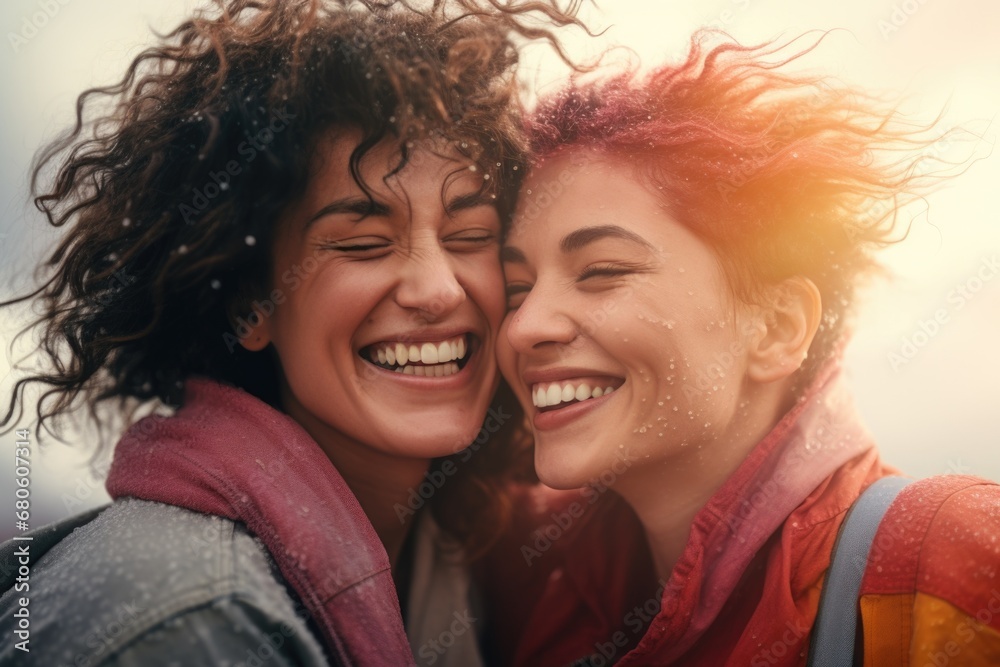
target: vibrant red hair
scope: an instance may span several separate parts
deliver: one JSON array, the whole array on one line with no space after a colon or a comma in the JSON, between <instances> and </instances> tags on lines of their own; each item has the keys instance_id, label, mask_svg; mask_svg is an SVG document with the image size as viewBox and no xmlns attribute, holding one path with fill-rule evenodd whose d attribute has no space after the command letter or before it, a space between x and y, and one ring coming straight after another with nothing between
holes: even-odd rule
<instances>
[{"instance_id":1,"label":"vibrant red hair","mask_svg":"<svg viewBox=\"0 0 1000 667\"><path fill-rule=\"evenodd\" d=\"M695 33L686 59L679 64L663 66L644 76L632 71L585 83L574 81L568 88L540 102L528 125L535 160L568 148L583 148L636 165L638 175L661 197L675 219L694 232L716 251L734 296L747 303L761 302L766 288L796 274L810 278L821 291L824 317L801 374L806 380L838 347L859 279L878 268L871 251L901 237L896 212L942 176L923 167L943 161L922 151L935 142L929 132L938 122L915 126L881 99L827 78L788 73L785 66L819 46L823 35L801 50L794 43L742 46L714 30Z\"/></svg>"}]
</instances>

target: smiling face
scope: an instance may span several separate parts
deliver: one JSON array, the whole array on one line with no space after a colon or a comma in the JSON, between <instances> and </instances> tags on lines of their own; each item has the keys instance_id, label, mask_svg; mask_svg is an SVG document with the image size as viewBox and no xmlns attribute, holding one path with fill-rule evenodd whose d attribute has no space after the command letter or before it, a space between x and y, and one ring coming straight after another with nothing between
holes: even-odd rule
<instances>
[{"instance_id":1,"label":"smiling face","mask_svg":"<svg viewBox=\"0 0 1000 667\"><path fill-rule=\"evenodd\" d=\"M515 221L503 252L509 304L498 347L501 369L517 393L533 424L536 468L541 481L558 488L576 488L610 470L620 470L622 457L634 463L625 477L634 478L657 464L701 459L710 450L701 450L732 435L745 393L748 347L757 332L730 298L722 270L712 249L675 220L631 166L612 159L596 159L579 151L555 155L531 172L523 188Z\"/></svg>"},{"instance_id":2,"label":"smiling face","mask_svg":"<svg viewBox=\"0 0 1000 667\"><path fill-rule=\"evenodd\" d=\"M401 172L386 178L399 159L394 146L384 143L368 153L361 163L361 175L372 195L371 203L349 173L349 156L358 143L355 136L342 134L324 141L304 196L282 217L276 236L272 285L284 299L244 343L253 350L272 344L277 351L284 379L283 408L320 442L351 442L392 455L429 458L456 452L475 438L498 380L494 358L495 335L504 311L503 280L498 257L500 222L489 194L479 195L482 178L465 160L444 158L418 146Z\"/></svg>"}]
</instances>

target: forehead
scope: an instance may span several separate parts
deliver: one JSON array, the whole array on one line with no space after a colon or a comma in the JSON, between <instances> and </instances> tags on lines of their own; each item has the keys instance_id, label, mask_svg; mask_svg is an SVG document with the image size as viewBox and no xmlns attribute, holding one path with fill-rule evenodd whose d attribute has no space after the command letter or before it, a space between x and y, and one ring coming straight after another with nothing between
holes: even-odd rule
<instances>
[{"instance_id":1,"label":"forehead","mask_svg":"<svg viewBox=\"0 0 1000 667\"><path fill-rule=\"evenodd\" d=\"M422 181L436 181L440 183L458 178L467 178L471 181L478 180L474 171L469 169L472 161L461 155L450 142L426 139L407 143L406 165L400 168L403 155L401 142L390 136L364 152L357 166L359 176L372 192L387 195L398 189L393 187L394 181L419 176ZM352 175L351 157L364 138L360 130L352 128L333 128L319 136L310 161L308 190L327 189L357 189L358 185Z\"/></svg>"},{"instance_id":2,"label":"forehead","mask_svg":"<svg viewBox=\"0 0 1000 667\"><path fill-rule=\"evenodd\" d=\"M559 236L581 227L613 224L638 229L662 227L661 221L669 215L661 197L655 195L638 170L621 158L605 156L582 149L571 149L546 158L530 170L520 192L508 242L517 246L519 239Z\"/></svg>"}]
</instances>

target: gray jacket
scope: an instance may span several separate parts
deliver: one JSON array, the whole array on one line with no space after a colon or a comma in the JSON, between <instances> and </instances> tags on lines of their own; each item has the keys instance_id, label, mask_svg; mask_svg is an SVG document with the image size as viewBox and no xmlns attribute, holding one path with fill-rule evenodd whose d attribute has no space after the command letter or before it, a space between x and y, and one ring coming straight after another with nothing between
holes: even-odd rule
<instances>
[{"instance_id":1,"label":"gray jacket","mask_svg":"<svg viewBox=\"0 0 1000 667\"><path fill-rule=\"evenodd\" d=\"M265 547L239 523L161 503L125 498L110 505L27 534L32 541L10 541L0 546L0 665L96 667L216 666L245 667L321 666L330 664L305 609L283 579ZM21 598L27 598L28 653L15 647L22 639L15 633L25 620L14 615L23 607Z\"/></svg>"}]
</instances>

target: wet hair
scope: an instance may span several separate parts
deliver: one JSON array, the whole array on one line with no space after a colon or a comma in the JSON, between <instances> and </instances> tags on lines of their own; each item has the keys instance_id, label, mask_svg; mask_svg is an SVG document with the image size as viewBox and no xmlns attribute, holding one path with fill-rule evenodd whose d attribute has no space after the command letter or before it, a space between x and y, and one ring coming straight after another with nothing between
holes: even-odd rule
<instances>
[{"instance_id":1,"label":"wet hair","mask_svg":"<svg viewBox=\"0 0 1000 667\"><path fill-rule=\"evenodd\" d=\"M518 101L516 40L545 38L562 53L551 29L575 23L576 1L564 12L553 2L527 2L511 7L497 0L420 3L334 0L215 0L212 7L193 16L137 56L117 84L87 90L77 99L75 127L37 154L30 183L35 204L52 226L66 228L54 252L38 270L38 288L1 306L37 300L41 315L27 331L38 330L43 368L17 381L0 425L11 429L23 413L25 388L34 383L44 387L35 412L42 429L58 438L83 406L105 445L146 406L180 406L184 380L194 374L233 384L277 406L280 371L271 355L250 353L235 343L240 315L249 318L255 298L268 294L275 223L283 209L303 193L318 140L333 128L359 129L362 140L350 158L351 174L363 189L358 166L368 151L386 140L397 143L402 169L416 141L444 142L479 168L503 218L511 206L526 149ZM490 509L491 470L503 469L505 453L494 447L470 460L465 488L479 495L462 506Z\"/></svg>"},{"instance_id":2,"label":"wet hair","mask_svg":"<svg viewBox=\"0 0 1000 667\"><path fill-rule=\"evenodd\" d=\"M950 168L932 149L933 142L953 133L933 136L939 118L924 124L910 122L884 100L826 77L789 73L787 65L818 47L825 34L798 49L793 41L744 47L718 31L702 30L693 36L685 60L641 74L634 69L572 84L542 101L529 119L529 134L534 161L572 147L593 151L595 155L626 160L677 220L714 249L732 294L747 304L767 300L769 287L797 274L813 280L822 295L822 322L794 385L799 392L844 342L847 320L861 279L880 270L872 251L906 236L897 212L936 184Z\"/></svg>"}]
</instances>

